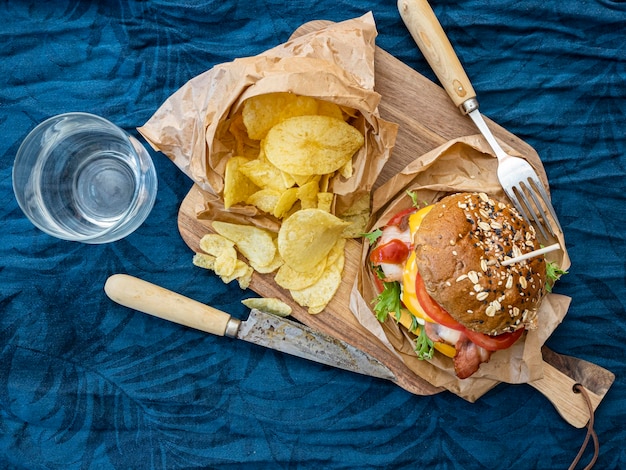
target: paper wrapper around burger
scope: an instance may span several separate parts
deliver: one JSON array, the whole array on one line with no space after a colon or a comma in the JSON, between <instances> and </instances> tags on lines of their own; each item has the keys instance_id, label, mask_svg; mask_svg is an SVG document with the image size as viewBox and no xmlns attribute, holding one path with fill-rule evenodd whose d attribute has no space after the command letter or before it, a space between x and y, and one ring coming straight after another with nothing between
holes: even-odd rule
<instances>
[{"instance_id":1,"label":"paper wrapper around burger","mask_svg":"<svg viewBox=\"0 0 626 470\"><path fill-rule=\"evenodd\" d=\"M379 94L374 91L374 61L376 29L372 13L368 13L362 17L331 25L321 30L296 38L256 56L238 59L216 66L186 83L168 99L139 131L155 150L163 152L204 191L205 203L198 211L198 219L223 220L234 222L249 222L272 229L277 229L277 221L260 213L254 206L242 205L232 206L228 211L224 210L223 197L225 166L229 158L237 155L237 144L228 127L242 110L243 101L253 96L275 92L288 92L333 102L352 115L350 121L365 137L365 144L352 158L353 176L347 179L338 175L331 178L329 190L335 193L334 211L339 217L357 201L369 201L371 188L389 157L397 135L397 125L380 119L378 113Z\"/></svg>"},{"instance_id":2,"label":"paper wrapper around burger","mask_svg":"<svg viewBox=\"0 0 626 470\"><path fill-rule=\"evenodd\" d=\"M538 328L529 332L509 349L493 353L489 362L481 364L479 370L468 379L460 379L456 377L451 359L437 353L432 360L418 360L413 348L413 337L389 316L384 323L379 323L372 310L372 302L378 294L368 260L369 246L364 242L361 263L351 294L351 309L360 323L371 332L391 350L415 373L435 386L445 388L467 400L473 402L500 382L513 383L525 383L542 377L543 372L541 347L563 319L569 306L570 298L552 293L545 296L538 313ZM449 194L459 192L484 192L497 199L508 201L497 178L497 160L481 136L468 136L451 141L418 158L374 192L372 206L374 222L369 230L384 226L393 215L413 204L406 194L407 189L415 192L418 202L432 203ZM566 251L551 253L551 259L565 269L569 267L570 262ZM540 162L530 161L545 180L545 174ZM521 155L503 143L505 150L513 155ZM559 234L559 242L565 247L563 236Z\"/></svg>"}]
</instances>

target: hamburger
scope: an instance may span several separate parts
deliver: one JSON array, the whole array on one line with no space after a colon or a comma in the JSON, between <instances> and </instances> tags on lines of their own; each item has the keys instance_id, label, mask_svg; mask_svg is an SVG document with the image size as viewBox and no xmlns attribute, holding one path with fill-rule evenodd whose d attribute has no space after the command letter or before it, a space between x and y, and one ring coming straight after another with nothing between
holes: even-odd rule
<instances>
[{"instance_id":1,"label":"hamburger","mask_svg":"<svg viewBox=\"0 0 626 470\"><path fill-rule=\"evenodd\" d=\"M414 341L416 354L421 359L431 359L435 351L451 358L456 375L461 379L469 377L496 351L508 348L518 341L526 330L537 328L537 314L541 301L556 279L563 273L540 255L504 266L504 261L541 248L533 226L527 223L511 205L494 199L484 193L455 193L422 208L412 207L397 214L382 228L366 235L370 242L369 261L374 272L379 294L373 303L377 319L384 321L390 316L407 329Z\"/></svg>"}]
</instances>

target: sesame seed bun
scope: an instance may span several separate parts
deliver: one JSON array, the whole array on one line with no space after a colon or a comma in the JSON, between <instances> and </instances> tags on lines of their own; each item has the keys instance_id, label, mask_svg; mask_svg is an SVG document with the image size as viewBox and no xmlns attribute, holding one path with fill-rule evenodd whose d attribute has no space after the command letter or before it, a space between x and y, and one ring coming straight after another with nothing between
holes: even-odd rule
<instances>
[{"instance_id":1,"label":"sesame seed bun","mask_svg":"<svg viewBox=\"0 0 626 470\"><path fill-rule=\"evenodd\" d=\"M500 264L505 260L540 248L533 227L526 222L511 205L495 200L483 193L459 193L441 199L425 217L414 239L417 268L431 297L466 328L490 335L495 335L523 328L535 328L537 309L545 292L546 264L543 255L507 266Z\"/></svg>"}]
</instances>

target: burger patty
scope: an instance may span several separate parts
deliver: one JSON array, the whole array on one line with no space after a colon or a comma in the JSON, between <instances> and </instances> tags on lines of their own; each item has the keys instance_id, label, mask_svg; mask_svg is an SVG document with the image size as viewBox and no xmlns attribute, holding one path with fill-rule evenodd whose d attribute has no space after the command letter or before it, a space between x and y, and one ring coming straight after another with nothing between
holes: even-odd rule
<instances>
[{"instance_id":1,"label":"burger patty","mask_svg":"<svg viewBox=\"0 0 626 470\"><path fill-rule=\"evenodd\" d=\"M501 263L505 260L540 248L533 227L526 222L511 205L493 199L482 193L459 193L444 198L435 204L433 208L424 218L414 240L417 266L429 294L438 303L456 320L468 329L494 336L519 329L536 327L536 314L545 290L546 266L543 255L503 267Z\"/></svg>"}]
</instances>

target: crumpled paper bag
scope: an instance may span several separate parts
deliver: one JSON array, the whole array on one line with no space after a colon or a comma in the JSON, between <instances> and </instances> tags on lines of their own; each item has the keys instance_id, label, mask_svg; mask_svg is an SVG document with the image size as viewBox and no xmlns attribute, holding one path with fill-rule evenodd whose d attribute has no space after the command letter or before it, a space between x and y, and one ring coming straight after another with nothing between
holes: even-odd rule
<instances>
[{"instance_id":1,"label":"crumpled paper bag","mask_svg":"<svg viewBox=\"0 0 626 470\"><path fill-rule=\"evenodd\" d=\"M377 293L372 271L368 267L369 244L364 242L361 257L361 268L357 274L350 298L350 308L360 323L371 332L402 360L412 371L435 386L444 388L472 402L477 399L500 382L515 383L524 383L541 378L543 374L541 347L566 315L571 298L553 293L546 295L540 307L538 317L538 328L529 332L511 348L493 353L489 362L481 364L479 370L468 379L460 379L455 375L452 360L438 353L429 361L419 360L413 350L413 336L389 317L383 324L378 321L371 308ZM483 137L478 135L464 137L450 141L418 158L376 190L373 196L373 223L370 230L384 226L393 215L413 204L406 194L407 190L415 191L418 201L431 203L449 194L457 192L484 192L498 199L507 200L496 174L498 162ZM562 269L568 269L570 262L566 250L547 254L548 259L557 262ZM501 143L506 152L517 156L522 156L504 143ZM559 234L559 242L565 247L563 235Z\"/></svg>"},{"instance_id":2,"label":"crumpled paper bag","mask_svg":"<svg viewBox=\"0 0 626 470\"><path fill-rule=\"evenodd\" d=\"M336 103L353 116L350 122L365 135L365 143L353 158L353 176L347 179L337 175L332 178L329 190L335 193L334 211L339 217L358 201L368 200L374 183L391 153L397 133L397 125L381 119L378 114L379 94L374 91L374 61L376 28L371 11L359 18L333 24L318 31L292 39L257 56L242 58L216 66L186 83L166 101L139 131L154 149L163 152L204 191L205 201L204 207L198 209L198 218L255 224L276 230L278 222L262 214L252 206L235 206L226 211L223 206L224 173L227 160L236 154L236 146L229 128L247 98L272 92L290 92Z\"/></svg>"}]
</instances>

